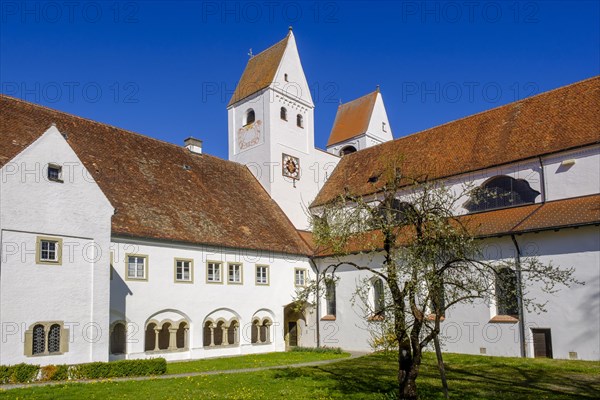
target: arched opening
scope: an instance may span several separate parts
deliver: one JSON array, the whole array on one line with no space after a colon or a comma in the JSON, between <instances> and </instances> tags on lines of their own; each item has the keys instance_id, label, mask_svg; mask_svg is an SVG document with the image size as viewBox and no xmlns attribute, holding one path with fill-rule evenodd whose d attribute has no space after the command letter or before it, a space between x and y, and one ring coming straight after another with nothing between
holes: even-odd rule
<instances>
[{"instance_id":1,"label":"arched opening","mask_svg":"<svg viewBox=\"0 0 600 400\"><path fill-rule=\"evenodd\" d=\"M271 321L267 319L264 319L260 327L260 341L263 343L271 343L271 337L270 333Z\"/></svg>"},{"instance_id":2,"label":"arched opening","mask_svg":"<svg viewBox=\"0 0 600 400\"><path fill-rule=\"evenodd\" d=\"M287 121L287 111L285 107L281 107L280 112L280 118L283 120Z\"/></svg>"},{"instance_id":3,"label":"arched opening","mask_svg":"<svg viewBox=\"0 0 600 400\"><path fill-rule=\"evenodd\" d=\"M110 340L110 348L111 354L124 354L126 351L126 328L124 323L119 322L114 325L111 333Z\"/></svg>"},{"instance_id":4,"label":"arched opening","mask_svg":"<svg viewBox=\"0 0 600 400\"><path fill-rule=\"evenodd\" d=\"M473 190L469 200L464 206L468 211L473 212L510 207L523 204L532 204L540 193L530 187L529 183L523 179L515 179L509 176L501 175L492 178Z\"/></svg>"},{"instance_id":5,"label":"arched opening","mask_svg":"<svg viewBox=\"0 0 600 400\"><path fill-rule=\"evenodd\" d=\"M32 353L33 355L37 354L41 354L45 352L45 330L43 325L39 324L34 326L33 330Z\"/></svg>"},{"instance_id":6,"label":"arched opening","mask_svg":"<svg viewBox=\"0 0 600 400\"><path fill-rule=\"evenodd\" d=\"M239 343L238 336L239 329L239 325L238 321L234 320L229 323L229 327L227 329L227 339L229 345L237 344Z\"/></svg>"},{"instance_id":7,"label":"arched opening","mask_svg":"<svg viewBox=\"0 0 600 400\"><path fill-rule=\"evenodd\" d=\"M176 347L179 349L185 349L188 347L187 344L187 338L188 324L185 322L181 322L177 330L176 335Z\"/></svg>"},{"instance_id":8,"label":"arched opening","mask_svg":"<svg viewBox=\"0 0 600 400\"><path fill-rule=\"evenodd\" d=\"M203 345L208 347L214 345L213 338L213 323L210 321L206 321L203 328Z\"/></svg>"},{"instance_id":9,"label":"arched opening","mask_svg":"<svg viewBox=\"0 0 600 400\"><path fill-rule=\"evenodd\" d=\"M169 348L170 334L169 330L171 327L171 323L164 323L161 328L159 332L159 336L158 341L159 346L158 346L160 350L165 350Z\"/></svg>"},{"instance_id":10,"label":"arched opening","mask_svg":"<svg viewBox=\"0 0 600 400\"><path fill-rule=\"evenodd\" d=\"M297 126L301 128L305 127L304 126L303 121L303 116L300 114L298 114L297 117Z\"/></svg>"},{"instance_id":11,"label":"arched opening","mask_svg":"<svg viewBox=\"0 0 600 400\"><path fill-rule=\"evenodd\" d=\"M353 145L349 145L344 147L340 150L339 155L343 157L344 156L353 153L357 151L356 147L352 146Z\"/></svg>"},{"instance_id":12,"label":"arched opening","mask_svg":"<svg viewBox=\"0 0 600 400\"><path fill-rule=\"evenodd\" d=\"M384 291L383 280L379 278L373 281L373 310L375 316L383 316L385 304Z\"/></svg>"},{"instance_id":13,"label":"arched opening","mask_svg":"<svg viewBox=\"0 0 600 400\"><path fill-rule=\"evenodd\" d=\"M223 321L219 321L213 333L214 340L214 344L215 346L219 346L223 344L224 336L224 330L225 322Z\"/></svg>"},{"instance_id":14,"label":"arched opening","mask_svg":"<svg viewBox=\"0 0 600 400\"><path fill-rule=\"evenodd\" d=\"M149 323L146 328L145 335L145 351L151 351L155 350L156 346L156 332L155 334L156 324L154 323Z\"/></svg>"},{"instance_id":15,"label":"arched opening","mask_svg":"<svg viewBox=\"0 0 600 400\"><path fill-rule=\"evenodd\" d=\"M259 333L259 325L260 321L257 319L252 322L251 331L251 343L258 343Z\"/></svg>"},{"instance_id":16,"label":"arched opening","mask_svg":"<svg viewBox=\"0 0 600 400\"><path fill-rule=\"evenodd\" d=\"M243 125L248 125L254 123L255 121L255 111L252 109L248 109L250 110L247 110L245 118L245 124Z\"/></svg>"}]
</instances>

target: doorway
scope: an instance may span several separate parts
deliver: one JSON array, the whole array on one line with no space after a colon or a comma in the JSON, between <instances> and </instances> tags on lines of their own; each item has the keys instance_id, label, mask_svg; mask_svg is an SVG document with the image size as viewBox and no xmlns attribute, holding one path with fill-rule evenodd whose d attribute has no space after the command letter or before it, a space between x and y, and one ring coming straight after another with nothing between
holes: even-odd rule
<instances>
[{"instance_id":1,"label":"doorway","mask_svg":"<svg viewBox=\"0 0 600 400\"><path fill-rule=\"evenodd\" d=\"M289 322L288 323L288 346L293 347L298 346L298 325L296 321L291 321Z\"/></svg>"},{"instance_id":2,"label":"doorway","mask_svg":"<svg viewBox=\"0 0 600 400\"><path fill-rule=\"evenodd\" d=\"M553 358L552 350L551 329L532 329L533 341L534 353L534 357L539 358Z\"/></svg>"}]
</instances>

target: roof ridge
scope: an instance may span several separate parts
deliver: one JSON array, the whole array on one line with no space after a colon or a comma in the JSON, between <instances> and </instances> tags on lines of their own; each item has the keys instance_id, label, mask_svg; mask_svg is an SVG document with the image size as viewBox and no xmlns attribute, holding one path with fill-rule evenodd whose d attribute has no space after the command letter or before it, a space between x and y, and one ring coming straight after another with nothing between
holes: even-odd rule
<instances>
[{"instance_id":1,"label":"roof ridge","mask_svg":"<svg viewBox=\"0 0 600 400\"><path fill-rule=\"evenodd\" d=\"M253 60L257 57L261 55L269 50L283 42L288 40L290 35L289 32L284 38L265 49L252 57L249 61Z\"/></svg>"},{"instance_id":2,"label":"roof ridge","mask_svg":"<svg viewBox=\"0 0 600 400\"><path fill-rule=\"evenodd\" d=\"M590 77L583 80L561 86L518 100L501 105L472 114L465 116L433 126L399 137L393 140L393 142L431 130L437 128L445 126L456 122L470 119L485 113L494 111L506 107L520 103L530 101L535 98L538 98L563 89L585 83L595 79L600 79L600 75L595 75L597 76ZM388 141L371 147L375 147L381 144L389 143Z\"/></svg>"}]
</instances>

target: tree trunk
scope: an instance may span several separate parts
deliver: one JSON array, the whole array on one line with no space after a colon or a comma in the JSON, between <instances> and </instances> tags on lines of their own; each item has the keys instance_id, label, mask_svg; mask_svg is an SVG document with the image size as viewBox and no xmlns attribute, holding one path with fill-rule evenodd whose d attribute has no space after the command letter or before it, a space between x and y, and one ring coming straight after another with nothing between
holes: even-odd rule
<instances>
[{"instance_id":1,"label":"tree trunk","mask_svg":"<svg viewBox=\"0 0 600 400\"><path fill-rule=\"evenodd\" d=\"M409 375L407 379L404 383L400 388L399 399L406 400L415 400L418 398L417 393L416 379Z\"/></svg>"},{"instance_id":2,"label":"tree trunk","mask_svg":"<svg viewBox=\"0 0 600 400\"><path fill-rule=\"evenodd\" d=\"M443 360L441 349L439 341L439 337L436 335L434 338L434 344L437 358L438 366L442 383L444 395L447 400L449 397L448 388Z\"/></svg>"}]
</instances>

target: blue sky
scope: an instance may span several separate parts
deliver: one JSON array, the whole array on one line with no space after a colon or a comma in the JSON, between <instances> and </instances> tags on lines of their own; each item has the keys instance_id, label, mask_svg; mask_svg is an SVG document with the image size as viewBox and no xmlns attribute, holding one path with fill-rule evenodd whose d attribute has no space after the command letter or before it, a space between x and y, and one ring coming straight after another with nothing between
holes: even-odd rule
<instances>
[{"instance_id":1,"label":"blue sky","mask_svg":"<svg viewBox=\"0 0 600 400\"><path fill-rule=\"evenodd\" d=\"M249 47L256 54L284 37L292 24L305 71L314 96L316 145L324 148L340 100L347 102L373 90L380 84L395 138L600 74L600 2L492 1L453 2L407 1L392 2L290 1L276 2L262 1L236 2L208 1L114 1L29 2L2 0L0 6L0 92L178 144L189 135L204 139L206 152L227 158L227 130L226 105L248 59Z\"/></svg>"}]
</instances>

